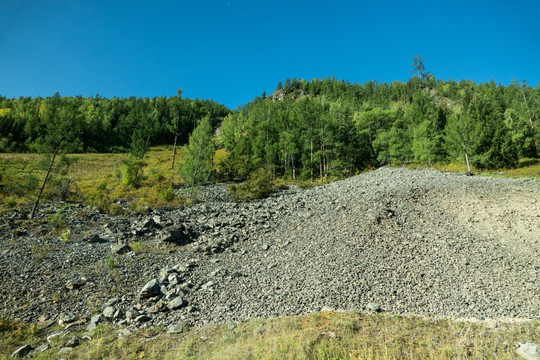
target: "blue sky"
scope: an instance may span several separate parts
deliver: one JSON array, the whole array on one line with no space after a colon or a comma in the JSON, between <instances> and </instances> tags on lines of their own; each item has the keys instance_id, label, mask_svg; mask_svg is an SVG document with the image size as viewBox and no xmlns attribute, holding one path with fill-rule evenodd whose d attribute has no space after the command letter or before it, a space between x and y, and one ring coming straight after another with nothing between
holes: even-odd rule
<instances>
[{"instance_id":1,"label":"blue sky","mask_svg":"<svg viewBox=\"0 0 540 360\"><path fill-rule=\"evenodd\" d=\"M49 96L58 91L62 95L138 97L173 96L178 88L184 89L184 97L216 100L234 109L266 91L270 94L285 78L323 78L334 75L352 82L408 80L412 56L422 54L427 69L437 78L483 82L491 80L508 85L514 79L525 80L535 88L540 82L540 2L535 0L492 1L342 1L178 0L174 1L0 0L0 95L9 97L28 96Z\"/></svg>"}]
</instances>

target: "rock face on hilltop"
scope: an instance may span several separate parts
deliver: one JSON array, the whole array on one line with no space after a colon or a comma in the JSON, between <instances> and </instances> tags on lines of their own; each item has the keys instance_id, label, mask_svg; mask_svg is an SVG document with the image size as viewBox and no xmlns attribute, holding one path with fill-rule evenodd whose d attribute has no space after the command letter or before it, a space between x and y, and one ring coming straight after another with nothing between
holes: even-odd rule
<instances>
[{"instance_id":1,"label":"rock face on hilltop","mask_svg":"<svg viewBox=\"0 0 540 360\"><path fill-rule=\"evenodd\" d=\"M82 318L90 327L106 321L131 327L240 321L248 318L303 314L323 309L373 311L434 316L485 318L540 318L540 183L533 180L498 179L439 173L433 170L414 171L398 168L383 168L375 171L308 190L290 189L263 200L240 204L230 201L224 184L209 186L202 191L202 202L193 206L169 211L153 211L133 217L113 217L81 206L64 209L69 232L56 233L49 222L27 224L21 220L24 214L12 214L0 220L0 302L10 316L24 320L53 319L67 323ZM45 212L54 213L58 208L44 208Z\"/></svg>"}]
</instances>

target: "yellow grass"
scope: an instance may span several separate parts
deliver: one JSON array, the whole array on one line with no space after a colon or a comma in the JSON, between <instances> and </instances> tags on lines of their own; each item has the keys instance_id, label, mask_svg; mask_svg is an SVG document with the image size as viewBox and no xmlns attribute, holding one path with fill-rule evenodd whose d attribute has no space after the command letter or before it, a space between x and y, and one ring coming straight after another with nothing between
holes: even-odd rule
<instances>
[{"instance_id":1,"label":"yellow grass","mask_svg":"<svg viewBox=\"0 0 540 360\"><path fill-rule=\"evenodd\" d=\"M92 334L92 339L75 348L66 358L77 359L226 359L516 359L515 348L520 341L540 343L540 327L538 322L500 323L495 321L480 323L446 320L428 320L416 317L409 317L384 314L364 315L353 313L322 312L309 315L248 321L243 323L186 328L182 334L171 335L161 328L141 330L124 337L119 337L116 330L107 326L99 326ZM50 331L41 331L34 327L11 323L0 319L0 329L6 328L0 335L0 358L7 358L11 351L24 344L39 345ZM34 358L38 359L55 359L63 343L74 334L70 334L64 339L56 339L49 350Z\"/></svg>"}]
</instances>

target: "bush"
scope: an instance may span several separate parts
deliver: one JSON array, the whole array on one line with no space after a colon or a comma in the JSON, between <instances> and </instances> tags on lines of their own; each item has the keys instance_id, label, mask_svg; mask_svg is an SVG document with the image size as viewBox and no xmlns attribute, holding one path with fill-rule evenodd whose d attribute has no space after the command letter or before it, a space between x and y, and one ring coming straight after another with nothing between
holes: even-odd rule
<instances>
[{"instance_id":1,"label":"bush","mask_svg":"<svg viewBox=\"0 0 540 360\"><path fill-rule=\"evenodd\" d=\"M109 205L111 204L111 200L106 192L107 191L100 186L97 189L90 194L89 195L87 199L89 204L94 206L100 210L102 212L107 212L109 209Z\"/></svg>"},{"instance_id":2,"label":"bush","mask_svg":"<svg viewBox=\"0 0 540 360\"><path fill-rule=\"evenodd\" d=\"M49 222L56 228L64 228L66 225L66 220L61 210L58 210L56 213L49 218Z\"/></svg>"},{"instance_id":3,"label":"bush","mask_svg":"<svg viewBox=\"0 0 540 360\"><path fill-rule=\"evenodd\" d=\"M17 204L16 198L10 197L6 200L5 205L8 208L14 208Z\"/></svg>"},{"instance_id":4,"label":"bush","mask_svg":"<svg viewBox=\"0 0 540 360\"><path fill-rule=\"evenodd\" d=\"M122 183L127 186L138 187L145 178L144 176L143 169L146 164L143 160L138 158L132 157L129 159L124 161L122 167Z\"/></svg>"},{"instance_id":5,"label":"bush","mask_svg":"<svg viewBox=\"0 0 540 360\"><path fill-rule=\"evenodd\" d=\"M117 267L116 263L113 258L110 257L107 259L106 266L108 269L112 269L116 267Z\"/></svg>"},{"instance_id":6,"label":"bush","mask_svg":"<svg viewBox=\"0 0 540 360\"><path fill-rule=\"evenodd\" d=\"M276 186L270 174L263 169L259 169L250 175L247 181L241 185L230 185L229 188L232 193L234 198L236 201L249 200L268 197L276 191Z\"/></svg>"},{"instance_id":7,"label":"bush","mask_svg":"<svg viewBox=\"0 0 540 360\"><path fill-rule=\"evenodd\" d=\"M148 248L146 244L142 242L138 241L139 242L134 242L130 244L131 249L134 253L139 254L145 253L148 252Z\"/></svg>"},{"instance_id":8,"label":"bush","mask_svg":"<svg viewBox=\"0 0 540 360\"><path fill-rule=\"evenodd\" d=\"M159 195L161 200L169 202L175 200L177 196L177 195L173 188L172 187L168 187L162 190L161 190Z\"/></svg>"}]
</instances>

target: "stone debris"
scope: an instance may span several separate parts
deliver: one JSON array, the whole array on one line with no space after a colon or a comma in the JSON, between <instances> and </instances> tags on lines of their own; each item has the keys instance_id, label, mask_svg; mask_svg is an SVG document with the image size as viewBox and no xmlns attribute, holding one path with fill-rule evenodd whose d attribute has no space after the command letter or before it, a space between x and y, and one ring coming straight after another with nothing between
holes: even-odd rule
<instances>
[{"instance_id":1,"label":"stone debris","mask_svg":"<svg viewBox=\"0 0 540 360\"><path fill-rule=\"evenodd\" d=\"M46 319L61 320L64 327L77 319L91 331L104 321L132 329L149 326L192 325L241 321L251 318L297 315L325 310L378 312L484 319L513 318L539 319L540 298L538 294L540 240L540 185L538 181L522 179L501 179L398 168L381 169L323 186L302 190L292 186L265 199L244 203L232 202L225 184L203 186L199 203L172 210L147 209L145 213L113 216L83 206L63 207L45 203L38 215L44 218L62 210L71 234L67 242L52 236L52 224L29 225L17 211L5 217L6 226L0 228L0 271L3 275L0 299L8 316L30 322Z\"/></svg>"}]
</instances>

